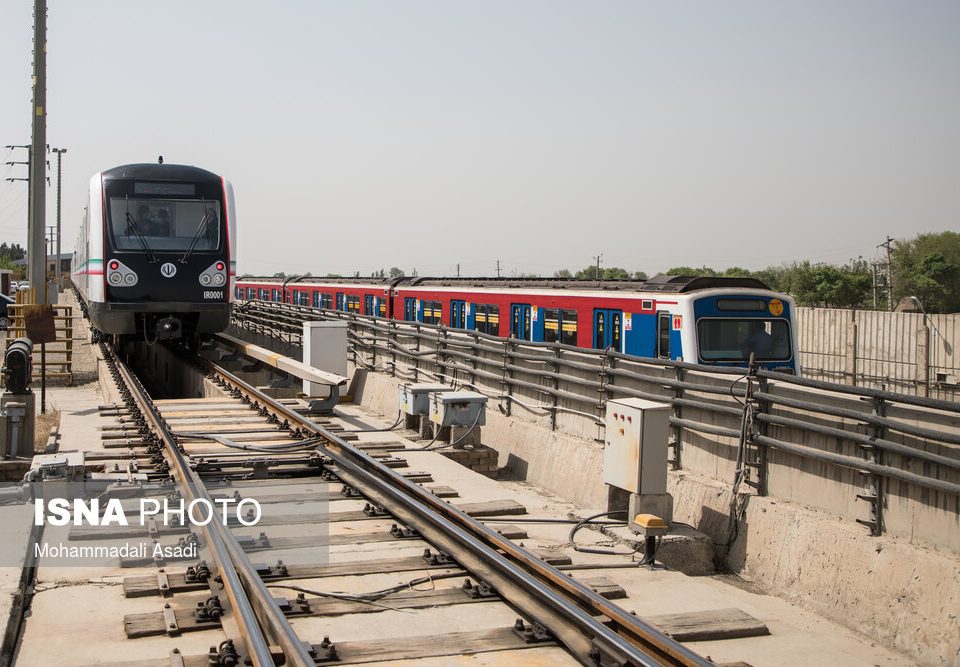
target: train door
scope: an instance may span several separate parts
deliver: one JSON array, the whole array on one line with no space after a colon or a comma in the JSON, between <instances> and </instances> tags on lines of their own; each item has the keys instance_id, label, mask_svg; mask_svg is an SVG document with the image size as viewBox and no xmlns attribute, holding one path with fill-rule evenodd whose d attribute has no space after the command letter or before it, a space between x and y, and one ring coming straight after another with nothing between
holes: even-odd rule
<instances>
[{"instance_id":1,"label":"train door","mask_svg":"<svg viewBox=\"0 0 960 667\"><path fill-rule=\"evenodd\" d=\"M451 327L461 329L467 328L466 318L466 303L462 300L451 300L451 319L450 323Z\"/></svg>"},{"instance_id":2,"label":"train door","mask_svg":"<svg viewBox=\"0 0 960 667\"><path fill-rule=\"evenodd\" d=\"M347 311L345 300L345 296L343 292L336 292L336 309L342 311Z\"/></svg>"},{"instance_id":3,"label":"train door","mask_svg":"<svg viewBox=\"0 0 960 667\"><path fill-rule=\"evenodd\" d=\"M623 314L621 310L607 309L594 309L594 327L593 348L598 349L612 348L617 351L622 351Z\"/></svg>"},{"instance_id":4,"label":"train door","mask_svg":"<svg viewBox=\"0 0 960 667\"><path fill-rule=\"evenodd\" d=\"M374 299L373 295L366 294L364 297L364 315L371 316L376 314L375 308Z\"/></svg>"},{"instance_id":5,"label":"train door","mask_svg":"<svg viewBox=\"0 0 960 667\"><path fill-rule=\"evenodd\" d=\"M404 298L404 315L403 319L406 321L417 321L417 309L416 298Z\"/></svg>"},{"instance_id":6,"label":"train door","mask_svg":"<svg viewBox=\"0 0 960 667\"><path fill-rule=\"evenodd\" d=\"M511 304L511 326L510 335L521 340L531 340L531 327L532 323L531 316L531 306L527 304Z\"/></svg>"}]
</instances>

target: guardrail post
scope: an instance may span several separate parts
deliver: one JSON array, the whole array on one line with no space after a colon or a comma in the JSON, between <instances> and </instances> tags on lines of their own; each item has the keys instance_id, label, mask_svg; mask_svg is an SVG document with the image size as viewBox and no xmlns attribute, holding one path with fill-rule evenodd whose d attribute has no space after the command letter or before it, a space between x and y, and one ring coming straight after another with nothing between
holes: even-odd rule
<instances>
[{"instance_id":1,"label":"guardrail post","mask_svg":"<svg viewBox=\"0 0 960 667\"><path fill-rule=\"evenodd\" d=\"M447 341L447 332L446 328L441 326L437 333L438 333L436 341L437 348L435 358L435 362L437 367L437 371L440 377L446 378L450 377L447 373L446 355ZM456 381L456 377L452 377L453 383Z\"/></svg>"},{"instance_id":2,"label":"guardrail post","mask_svg":"<svg viewBox=\"0 0 960 667\"><path fill-rule=\"evenodd\" d=\"M753 434L758 428L760 436L768 436L769 425L764 421L753 418L750 423L751 427L748 437L749 454L746 464L756 471L756 483L748 479L747 484L755 489L758 496L768 496L768 448L754 441ZM758 399L751 396L753 408L758 413L770 413L770 401L766 399ZM755 378L758 382L759 393L768 394L768 381L766 377Z\"/></svg>"},{"instance_id":3,"label":"guardrail post","mask_svg":"<svg viewBox=\"0 0 960 667\"><path fill-rule=\"evenodd\" d=\"M857 519L856 521L870 528L872 536L881 536L885 530L883 522L883 509L885 501L884 492L884 478L877 474L860 471L865 479L865 488L863 493L857 494L858 499L867 501L869 505L869 519ZM863 451L866 460L879 465L885 464L883 451L875 446L857 443ZM885 418L887 410L887 402L882 398L876 396L873 400L872 414ZM878 438L887 438L887 427L873 426L874 436Z\"/></svg>"},{"instance_id":4,"label":"guardrail post","mask_svg":"<svg viewBox=\"0 0 960 667\"><path fill-rule=\"evenodd\" d=\"M389 324L390 330L388 336L388 347L390 348L391 356L392 376L397 377L397 355L396 350L399 345L398 338L398 327L396 321L391 320Z\"/></svg>"},{"instance_id":5,"label":"guardrail post","mask_svg":"<svg viewBox=\"0 0 960 667\"><path fill-rule=\"evenodd\" d=\"M516 348L515 339L510 338L504 341L503 362L503 372L501 383L504 387L507 403L505 414L508 418L512 413L512 386L513 373L511 361L510 352Z\"/></svg>"},{"instance_id":6,"label":"guardrail post","mask_svg":"<svg viewBox=\"0 0 960 667\"><path fill-rule=\"evenodd\" d=\"M555 375L553 379L553 383L554 393L552 397L551 424L551 430L556 430L557 426L557 416L559 404L559 398L558 394L560 387L560 371L561 367L560 362L562 350L557 344L554 351L554 359L553 363Z\"/></svg>"},{"instance_id":7,"label":"guardrail post","mask_svg":"<svg viewBox=\"0 0 960 667\"><path fill-rule=\"evenodd\" d=\"M479 342L480 338L478 333L474 332L473 337L475 346L471 356L471 366L474 371L479 367L479 356L480 358ZM471 385L476 389L477 377L475 372L470 372L470 379Z\"/></svg>"},{"instance_id":8,"label":"guardrail post","mask_svg":"<svg viewBox=\"0 0 960 667\"><path fill-rule=\"evenodd\" d=\"M673 449L673 458L668 461L672 466L673 470L682 470L682 439L683 427L679 425L672 425L673 438L669 444ZM685 369L679 366L675 366L675 375L678 382L683 382L685 378L686 373ZM682 419L683 413L682 405L674 404L673 409L673 415L678 419ZM678 386L674 390L675 398L680 399L684 398L684 387Z\"/></svg>"},{"instance_id":9,"label":"guardrail post","mask_svg":"<svg viewBox=\"0 0 960 667\"><path fill-rule=\"evenodd\" d=\"M415 352L419 353L421 348L421 327L419 321L415 325L416 334L415 335ZM419 354L415 354L414 359L414 366L413 370L414 378L414 383L419 382L420 358Z\"/></svg>"},{"instance_id":10,"label":"guardrail post","mask_svg":"<svg viewBox=\"0 0 960 667\"><path fill-rule=\"evenodd\" d=\"M377 349L379 342L378 340L379 334L376 327L372 326L372 330L373 342L371 350L372 358L372 368L376 373L377 359ZM365 322L367 324L371 323Z\"/></svg>"}]
</instances>

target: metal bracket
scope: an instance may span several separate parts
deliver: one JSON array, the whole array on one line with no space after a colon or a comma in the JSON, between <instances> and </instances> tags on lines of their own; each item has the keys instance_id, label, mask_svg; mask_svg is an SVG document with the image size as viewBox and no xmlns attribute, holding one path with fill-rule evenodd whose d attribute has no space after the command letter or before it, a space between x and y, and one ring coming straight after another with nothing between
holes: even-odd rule
<instances>
[{"instance_id":1,"label":"metal bracket","mask_svg":"<svg viewBox=\"0 0 960 667\"><path fill-rule=\"evenodd\" d=\"M529 644L550 642L555 641L554 637L546 627L536 621L528 625L521 618L517 618L513 627L513 630L524 642Z\"/></svg>"},{"instance_id":2,"label":"metal bracket","mask_svg":"<svg viewBox=\"0 0 960 667\"><path fill-rule=\"evenodd\" d=\"M162 612L164 621L165 631L168 636L176 636L180 634L180 628L174 610L169 603L165 603Z\"/></svg>"},{"instance_id":3,"label":"metal bracket","mask_svg":"<svg viewBox=\"0 0 960 667\"><path fill-rule=\"evenodd\" d=\"M384 507L376 504L369 503L365 503L363 511L367 516L372 517L380 517L389 516L389 514Z\"/></svg>"},{"instance_id":4,"label":"metal bracket","mask_svg":"<svg viewBox=\"0 0 960 667\"><path fill-rule=\"evenodd\" d=\"M420 533L414 528L392 524L390 531L391 535L399 539L415 539L420 537Z\"/></svg>"},{"instance_id":5,"label":"metal bracket","mask_svg":"<svg viewBox=\"0 0 960 667\"><path fill-rule=\"evenodd\" d=\"M346 497L363 497L359 490L345 483L341 489L341 494Z\"/></svg>"},{"instance_id":6,"label":"metal bracket","mask_svg":"<svg viewBox=\"0 0 960 667\"><path fill-rule=\"evenodd\" d=\"M478 579L476 584L473 584L472 579L466 578L462 586L462 590L472 599L482 599L499 597L498 593L485 581Z\"/></svg>"},{"instance_id":7,"label":"metal bracket","mask_svg":"<svg viewBox=\"0 0 960 667\"><path fill-rule=\"evenodd\" d=\"M209 621L218 621L224 613L224 610L218 596L212 596L205 601L198 601L197 606L194 612L195 619L200 622Z\"/></svg>"},{"instance_id":8,"label":"metal bracket","mask_svg":"<svg viewBox=\"0 0 960 667\"><path fill-rule=\"evenodd\" d=\"M194 566L188 566L185 573L185 581L189 583L198 583L207 581L210 577L211 573L205 560L201 560Z\"/></svg>"},{"instance_id":9,"label":"metal bracket","mask_svg":"<svg viewBox=\"0 0 960 667\"><path fill-rule=\"evenodd\" d=\"M428 548L423 550L422 558L431 565L438 566L445 566L454 567L458 566L457 561L444 551L438 551L434 553Z\"/></svg>"}]
</instances>

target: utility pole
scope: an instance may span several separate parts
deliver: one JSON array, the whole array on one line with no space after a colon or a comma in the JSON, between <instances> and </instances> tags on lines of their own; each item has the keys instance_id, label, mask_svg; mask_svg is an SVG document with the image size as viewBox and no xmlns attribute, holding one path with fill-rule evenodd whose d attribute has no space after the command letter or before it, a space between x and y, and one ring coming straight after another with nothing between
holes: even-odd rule
<instances>
[{"instance_id":1,"label":"utility pole","mask_svg":"<svg viewBox=\"0 0 960 667\"><path fill-rule=\"evenodd\" d=\"M602 278L600 270L602 257L602 252L597 256L593 258L596 260L596 278L599 282Z\"/></svg>"},{"instance_id":2,"label":"utility pole","mask_svg":"<svg viewBox=\"0 0 960 667\"><path fill-rule=\"evenodd\" d=\"M460 278L461 276L460 269L460 265L458 262L456 265L456 270L457 278Z\"/></svg>"},{"instance_id":3,"label":"utility pole","mask_svg":"<svg viewBox=\"0 0 960 667\"><path fill-rule=\"evenodd\" d=\"M52 148L53 152L57 154L57 188L56 211L56 258L55 263L56 269L55 273L58 285L62 288L62 274L60 262L61 248L61 210L62 188L62 154L66 153L68 149L62 148Z\"/></svg>"},{"instance_id":4,"label":"utility pole","mask_svg":"<svg viewBox=\"0 0 960 667\"><path fill-rule=\"evenodd\" d=\"M497 278L501 278L501 264L499 259L497 260L496 261L496 272Z\"/></svg>"},{"instance_id":5,"label":"utility pole","mask_svg":"<svg viewBox=\"0 0 960 667\"><path fill-rule=\"evenodd\" d=\"M28 278L37 295L37 303L47 303L46 288L45 210L46 122L46 21L47 14L46 0L35 0L34 5L33 79L32 128L32 144L30 154L30 187L28 235Z\"/></svg>"},{"instance_id":6,"label":"utility pole","mask_svg":"<svg viewBox=\"0 0 960 667\"><path fill-rule=\"evenodd\" d=\"M886 248L887 283L888 305L888 310L893 311L895 307L893 300L892 257L892 244L894 239L888 235L885 241L877 246L879 248Z\"/></svg>"}]
</instances>

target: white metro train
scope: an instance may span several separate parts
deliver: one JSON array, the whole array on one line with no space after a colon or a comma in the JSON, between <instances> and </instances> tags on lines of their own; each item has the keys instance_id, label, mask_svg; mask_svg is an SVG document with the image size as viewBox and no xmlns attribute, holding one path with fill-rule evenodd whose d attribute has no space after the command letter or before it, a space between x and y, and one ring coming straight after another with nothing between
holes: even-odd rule
<instances>
[{"instance_id":1,"label":"white metro train","mask_svg":"<svg viewBox=\"0 0 960 667\"><path fill-rule=\"evenodd\" d=\"M90 180L87 204L73 259L72 279L97 335L194 341L203 334L221 331L228 325L235 275L236 219L233 189L228 181L208 171L192 166L155 163L122 165L96 174Z\"/></svg>"}]
</instances>

